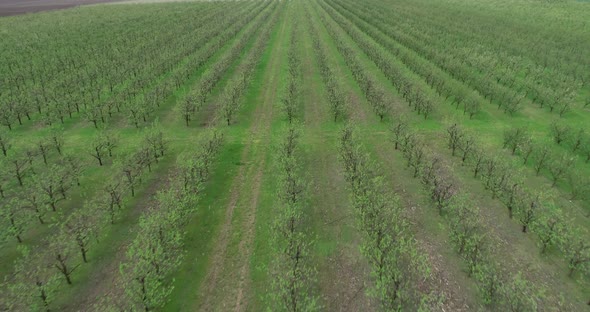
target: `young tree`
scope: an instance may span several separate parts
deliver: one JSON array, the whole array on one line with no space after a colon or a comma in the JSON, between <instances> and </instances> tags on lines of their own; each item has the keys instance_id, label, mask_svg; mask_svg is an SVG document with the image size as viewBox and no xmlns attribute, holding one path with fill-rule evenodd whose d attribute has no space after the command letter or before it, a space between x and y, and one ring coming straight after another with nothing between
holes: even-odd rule
<instances>
[{"instance_id":1,"label":"young tree","mask_svg":"<svg viewBox=\"0 0 590 312\"><path fill-rule=\"evenodd\" d=\"M561 241L564 227L564 218L560 209L548 209L541 214L540 213L539 218L537 218L532 225L533 230L537 235L539 242L542 254L544 254L548 248Z\"/></svg>"},{"instance_id":2,"label":"young tree","mask_svg":"<svg viewBox=\"0 0 590 312\"><path fill-rule=\"evenodd\" d=\"M546 206L551 204L549 199L545 195L541 193L536 193L538 194L526 196L528 197L522 201L520 206L517 210L519 220L522 226L522 232L526 234L530 225L535 223L545 212L547 210Z\"/></svg>"},{"instance_id":3,"label":"young tree","mask_svg":"<svg viewBox=\"0 0 590 312\"><path fill-rule=\"evenodd\" d=\"M70 241L74 241L78 248L81 254L82 260L86 263L88 262L87 255L91 242L98 237L102 223L99 215L92 209L93 205L85 203L83 207L75 210L70 214L62 225L62 235L66 236Z\"/></svg>"},{"instance_id":4,"label":"young tree","mask_svg":"<svg viewBox=\"0 0 590 312\"><path fill-rule=\"evenodd\" d=\"M158 122L154 122L150 127L145 130L144 135L144 144L157 163L160 157L164 156L167 146L167 142L164 138L163 131L162 133L161 127Z\"/></svg>"},{"instance_id":5,"label":"young tree","mask_svg":"<svg viewBox=\"0 0 590 312\"><path fill-rule=\"evenodd\" d=\"M331 115L333 116L335 123L341 117L346 119L347 103L346 98L342 92L334 86L333 87L334 88L329 94L329 102Z\"/></svg>"},{"instance_id":6,"label":"young tree","mask_svg":"<svg viewBox=\"0 0 590 312\"><path fill-rule=\"evenodd\" d=\"M136 263L127 262L121 265L120 270L123 280L123 290L127 299L125 311L137 311L142 310L147 312L155 310L162 307L166 302L173 289L173 286L165 284L161 276L152 270L149 263L144 260L138 259ZM138 251L142 253L147 252Z\"/></svg>"},{"instance_id":7,"label":"young tree","mask_svg":"<svg viewBox=\"0 0 590 312\"><path fill-rule=\"evenodd\" d=\"M102 130L102 132L98 135L102 137L101 141L102 140L104 143L104 145L109 157L113 157L113 151L119 144L119 138L117 134L111 131L107 130Z\"/></svg>"},{"instance_id":8,"label":"young tree","mask_svg":"<svg viewBox=\"0 0 590 312\"><path fill-rule=\"evenodd\" d=\"M473 167L474 177L477 178L479 174L483 169L487 161L487 155L484 150L480 148L476 148L473 152L473 156L471 159L472 165Z\"/></svg>"},{"instance_id":9,"label":"young tree","mask_svg":"<svg viewBox=\"0 0 590 312\"><path fill-rule=\"evenodd\" d=\"M454 182L449 174L445 171L439 170L435 175L431 189L431 198L436 204L439 214L439 215L443 215L443 211L447 209L453 197L457 193L457 189L456 182Z\"/></svg>"},{"instance_id":10,"label":"young tree","mask_svg":"<svg viewBox=\"0 0 590 312\"><path fill-rule=\"evenodd\" d=\"M566 257L570 271L569 272L569 276L573 276L575 271L586 272L590 269L590 242L585 239L587 233L582 233L580 229L575 227L568 227L565 231L561 245Z\"/></svg>"},{"instance_id":11,"label":"young tree","mask_svg":"<svg viewBox=\"0 0 590 312\"><path fill-rule=\"evenodd\" d=\"M313 311L318 309L317 300L311 293L311 286L314 281L315 271L308 261L311 245L310 241L301 223L302 213L299 202L294 204L286 204L281 207L273 228L273 238L276 257L273 262L273 266L276 272L273 279L272 286L273 291L271 297L273 304L277 310L298 311Z\"/></svg>"},{"instance_id":12,"label":"young tree","mask_svg":"<svg viewBox=\"0 0 590 312\"><path fill-rule=\"evenodd\" d=\"M390 129L393 135L393 139L392 139L395 145L395 149L397 150L403 139L409 132L409 127L408 122L406 116L401 116L397 117L394 121Z\"/></svg>"},{"instance_id":13,"label":"young tree","mask_svg":"<svg viewBox=\"0 0 590 312\"><path fill-rule=\"evenodd\" d=\"M10 130L12 130L12 125L14 124L15 114L13 110L5 108L5 109L0 110L0 124L5 126Z\"/></svg>"},{"instance_id":14,"label":"young tree","mask_svg":"<svg viewBox=\"0 0 590 312\"><path fill-rule=\"evenodd\" d=\"M12 146L12 143L11 145L12 140L9 135L7 131L3 128L0 128L0 151L1 149L3 155L6 157L8 152Z\"/></svg>"},{"instance_id":15,"label":"young tree","mask_svg":"<svg viewBox=\"0 0 590 312\"><path fill-rule=\"evenodd\" d=\"M579 200L584 201L590 199L590 177L581 172L577 170L569 170L567 176L568 180L571 190L571 200Z\"/></svg>"},{"instance_id":16,"label":"young tree","mask_svg":"<svg viewBox=\"0 0 590 312\"><path fill-rule=\"evenodd\" d=\"M509 182L504 184L500 194L501 194L501 201L505 204L508 209L509 213L509 218L512 219L514 214L514 210L518 210L523 205L523 201L525 198L525 194L522 188L523 182L519 179L519 175L515 175L515 178L511 179Z\"/></svg>"},{"instance_id":17,"label":"young tree","mask_svg":"<svg viewBox=\"0 0 590 312\"><path fill-rule=\"evenodd\" d=\"M380 89L376 89L374 92L373 99L371 102L373 110L378 117L379 117L380 121L383 121L385 116L388 114L389 108L387 104L389 102L386 98L384 92ZM425 118L427 115L427 113L425 113Z\"/></svg>"},{"instance_id":18,"label":"young tree","mask_svg":"<svg viewBox=\"0 0 590 312\"><path fill-rule=\"evenodd\" d=\"M20 186L23 186L23 180L27 175L28 173L32 171L32 158L24 152L19 152L8 157L8 162L11 163L12 170L11 171L13 175L17 180Z\"/></svg>"},{"instance_id":19,"label":"young tree","mask_svg":"<svg viewBox=\"0 0 590 312\"><path fill-rule=\"evenodd\" d=\"M117 165L116 168L122 171L126 179L126 183L125 186L130 188L132 196L135 196L135 189L137 185L141 182L141 176L143 172L144 168L141 162L137 160L137 156L136 158L134 154L132 157L128 157L122 161L124 162Z\"/></svg>"},{"instance_id":20,"label":"young tree","mask_svg":"<svg viewBox=\"0 0 590 312\"><path fill-rule=\"evenodd\" d=\"M38 141L37 145L39 153L40 154L42 155L43 161L46 166L47 164L47 158L49 154L49 152L52 146L52 142L50 141L46 138L42 138L42 139Z\"/></svg>"},{"instance_id":21,"label":"young tree","mask_svg":"<svg viewBox=\"0 0 590 312\"><path fill-rule=\"evenodd\" d=\"M354 132L351 126L346 126L341 132L339 148L339 156L344 165L346 179L353 187L353 189L360 178L362 174L361 167L364 166L367 160L364 154L359 149L354 136Z\"/></svg>"},{"instance_id":22,"label":"young tree","mask_svg":"<svg viewBox=\"0 0 590 312\"><path fill-rule=\"evenodd\" d=\"M503 299L502 300L503 305L507 311L516 312L537 311L537 300L540 295L533 284L521 276L523 275L519 272L510 280L504 283L501 291Z\"/></svg>"},{"instance_id":23,"label":"young tree","mask_svg":"<svg viewBox=\"0 0 590 312\"><path fill-rule=\"evenodd\" d=\"M0 235L7 237L0 237L2 241L10 237L17 240L18 244L23 242L22 236L30 222L31 216L28 210L22 209L16 197L14 197L7 203L0 206L0 217L3 224L3 230Z\"/></svg>"},{"instance_id":24,"label":"young tree","mask_svg":"<svg viewBox=\"0 0 590 312\"><path fill-rule=\"evenodd\" d=\"M132 123L137 129L141 123L145 123L150 113L150 108L139 101L135 101L126 105L127 111L127 116L128 122Z\"/></svg>"},{"instance_id":25,"label":"young tree","mask_svg":"<svg viewBox=\"0 0 590 312\"><path fill-rule=\"evenodd\" d=\"M95 128L98 129L98 124L101 120L101 116L103 116L102 107L99 105L92 105L90 108L83 111L84 117L87 121L92 122Z\"/></svg>"},{"instance_id":26,"label":"young tree","mask_svg":"<svg viewBox=\"0 0 590 312\"><path fill-rule=\"evenodd\" d=\"M522 101L525 97L525 95L523 94L514 94L508 101L504 103L503 108L504 108L504 112L510 114L508 115L512 116L521 109L522 105Z\"/></svg>"},{"instance_id":27,"label":"young tree","mask_svg":"<svg viewBox=\"0 0 590 312\"><path fill-rule=\"evenodd\" d=\"M518 127L505 130L504 135L504 140L503 147L511 150L512 155L514 155L519 147L523 145L527 140L528 134L528 130L524 127Z\"/></svg>"},{"instance_id":28,"label":"young tree","mask_svg":"<svg viewBox=\"0 0 590 312\"><path fill-rule=\"evenodd\" d=\"M430 97L426 97L421 103L420 108L420 112L424 115L424 119L426 119L431 115L434 110L434 100L431 98ZM470 114L470 116L474 116L472 115Z\"/></svg>"},{"instance_id":29,"label":"young tree","mask_svg":"<svg viewBox=\"0 0 590 312\"><path fill-rule=\"evenodd\" d=\"M572 104L569 99L567 99L559 103L558 108L558 112L560 117L561 117L571 110L571 106Z\"/></svg>"},{"instance_id":30,"label":"young tree","mask_svg":"<svg viewBox=\"0 0 590 312\"><path fill-rule=\"evenodd\" d=\"M295 118L298 110L298 95L299 91L298 80L294 77L290 77L289 82L287 86L286 94L281 101L282 103L282 109L286 116L289 123L291 124Z\"/></svg>"},{"instance_id":31,"label":"young tree","mask_svg":"<svg viewBox=\"0 0 590 312\"><path fill-rule=\"evenodd\" d=\"M455 156L455 151L460 147L462 139L463 139L464 133L460 127L459 127L456 123L451 126L447 128L448 140L448 145L449 147L452 151L452 156Z\"/></svg>"},{"instance_id":32,"label":"young tree","mask_svg":"<svg viewBox=\"0 0 590 312\"><path fill-rule=\"evenodd\" d=\"M571 131L572 131L570 127L570 126L563 124L559 123L555 120L551 125L551 132L555 141L558 145L567 140Z\"/></svg>"},{"instance_id":33,"label":"young tree","mask_svg":"<svg viewBox=\"0 0 590 312\"><path fill-rule=\"evenodd\" d=\"M485 234L477 231L471 235L466 238L464 250L463 257L466 261L468 266L468 275L471 276L476 272L478 267L483 263L487 263L486 262L488 243Z\"/></svg>"},{"instance_id":34,"label":"young tree","mask_svg":"<svg viewBox=\"0 0 590 312\"><path fill-rule=\"evenodd\" d=\"M587 135L584 142L580 147L580 153L584 156L586 164L590 162L590 134L588 137Z\"/></svg>"},{"instance_id":35,"label":"young tree","mask_svg":"<svg viewBox=\"0 0 590 312\"><path fill-rule=\"evenodd\" d=\"M121 180L126 178L116 175L111 178L111 180L105 185L104 190L106 194L97 201L92 201L85 204L91 207L99 207L105 210L107 214L111 224L114 224L117 217L119 213L122 208L123 201L123 197L127 189L125 184L123 180Z\"/></svg>"},{"instance_id":36,"label":"young tree","mask_svg":"<svg viewBox=\"0 0 590 312\"><path fill-rule=\"evenodd\" d=\"M500 271L491 265L489 264L482 264L478 266L474 275L478 283L478 288L485 304L492 305L500 300L502 288L503 288L503 278Z\"/></svg>"},{"instance_id":37,"label":"young tree","mask_svg":"<svg viewBox=\"0 0 590 312\"><path fill-rule=\"evenodd\" d=\"M99 166L103 165L104 160L107 156L112 157L112 151L117 145L117 139L113 134L106 131L100 131L91 143L89 154L99 161Z\"/></svg>"},{"instance_id":38,"label":"young tree","mask_svg":"<svg viewBox=\"0 0 590 312\"><path fill-rule=\"evenodd\" d=\"M190 93L185 97L184 101L183 99L178 107L177 105L177 109L180 114L184 120L185 121L185 125L188 127L192 117L196 110L196 101L197 99L195 95L191 93Z\"/></svg>"},{"instance_id":39,"label":"young tree","mask_svg":"<svg viewBox=\"0 0 590 312\"><path fill-rule=\"evenodd\" d=\"M547 166L551 159L550 151L548 147L545 145L541 145L538 147L534 149L538 152L535 155L535 161L534 165L533 165L537 175L539 175L541 170Z\"/></svg>"},{"instance_id":40,"label":"young tree","mask_svg":"<svg viewBox=\"0 0 590 312\"><path fill-rule=\"evenodd\" d=\"M465 163L468 158L473 152L477 147L475 138L469 135L466 135L466 136L462 138L459 148L462 153L461 159L462 161L462 165L465 165Z\"/></svg>"},{"instance_id":41,"label":"young tree","mask_svg":"<svg viewBox=\"0 0 590 312\"><path fill-rule=\"evenodd\" d=\"M510 162L506 160L501 158L490 160L487 164L485 181L488 188L492 193L492 198L494 199L500 195L505 190L511 185L516 184L520 184L521 182L516 180L515 177L517 170ZM498 161L493 167L494 160Z\"/></svg>"},{"instance_id":42,"label":"young tree","mask_svg":"<svg viewBox=\"0 0 590 312\"><path fill-rule=\"evenodd\" d=\"M65 196L63 176L64 171L57 165L53 165L41 174L34 177L34 182L38 189L41 196L42 201L46 204L51 207L53 211L57 211L56 204L66 198Z\"/></svg>"},{"instance_id":43,"label":"young tree","mask_svg":"<svg viewBox=\"0 0 590 312\"><path fill-rule=\"evenodd\" d=\"M475 90L472 95L468 96L463 102L463 108L464 114L468 114L470 119L472 119L480 110L481 105L479 100L477 96L477 92Z\"/></svg>"},{"instance_id":44,"label":"young tree","mask_svg":"<svg viewBox=\"0 0 590 312\"><path fill-rule=\"evenodd\" d=\"M450 235L451 240L457 248L457 252L461 255L465 252L469 238L479 231L481 226L479 220L479 208L475 204L468 200L468 197L464 195L459 195L452 198L449 206L450 230L451 228Z\"/></svg>"},{"instance_id":45,"label":"young tree","mask_svg":"<svg viewBox=\"0 0 590 312\"><path fill-rule=\"evenodd\" d=\"M50 134L48 140L58 153L60 155L62 155L63 146L64 144L64 140L63 129L57 128L55 127L51 129Z\"/></svg>"},{"instance_id":46,"label":"young tree","mask_svg":"<svg viewBox=\"0 0 590 312\"><path fill-rule=\"evenodd\" d=\"M552 176L552 187L556 186L558 181L565 177L570 169L574 165L575 159L566 155L565 155L558 159L554 160L550 162L548 168Z\"/></svg>"},{"instance_id":47,"label":"young tree","mask_svg":"<svg viewBox=\"0 0 590 312\"><path fill-rule=\"evenodd\" d=\"M49 212L48 207L42 199L43 195L35 184L31 183L26 186L27 190L21 194L22 198L20 202L21 207L30 210L37 218L40 224L45 224L44 217Z\"/></svg>"},{"instance_id":48,"label":"young tree","mask_svg":"<svg viewBox=\"0 0 590 312\"><path fill-rule=\"evenodd\" d=\"M439 171L443 170L441 159L437 155L433 155L428 157L423 169L421 177L421 182L427 189L433 186L438 175Z\"/></svg>"},{"instance_id":49,"label":"young tree","mask_svg":"<svg viewBox=\"0 0 590 312\"><path fill-rule=\"evenodd\" d=\"M169 209L152 209L140 217L139 231L126 252L126 260L121 264L120 269L125 292L132 310L140 309L146 311L150 311L162 307L167 301L173 287L164 282L164 277L179 264L182 258L181 247L180 217L174 203L170 203Z\"/></svg>"},{"instance_id":50,"label":"young tree","mask_svg":"<svg viewBox=\"0 0 590 312\"><path fill-rule=\"evenodd\" d=\"M80 183L80 176L83 171L83 165L81 161L77 157L72 154L65 154L57 163L68 170L65 170L64 181L69 181L71 186L75 182L79 187Z\"/></svg>"},{"instance_id":51,"label":"young tree","mask_svg":"<svg viewBox=\"0 0 590 312\"><path fill-rule=\"evenodd\" d=\"M413 170L414 178L419 177L418 176L422 170L423 165L424 165L426 154L423 146L422 143L418 143L412 147L409 151L408 164L409 167L413 168Z\"/></svg>"},{"instance_id":52,"label":"young tree","mask_svg":"<svg viewBox=\"0 0 590 312\"><path fill-rule=\"evenodd\" d=\"M48 249L47 251L53 259L52 263L54 268L58 270L64 277L68 285L72 284L71 274L82 264L74 260L75 248L76 245L72 242L64 232L60 232L56 235L50 237L47 245Z\"/></svg>"},{"instance_id":53,"label":"young tree","mask_svg":"<svg viewBox=\"0 0 590 312\"><path fill-rule=\"evenodd\" d=\"M500 188L498 187L502 185L499 177L503 175L507 170L505 169L503 160L498 156L486 159L483 168L482 180L483 178L485 188L492 191L492 198L495 198Z\"/></svg>"},{"instance_id":54,"label":"young tree","mask_svg":"<svg viewBox=\"0 0 590 312\"><path fill-rule=\"evenodd\" d=\"M30 310L31 311L45 311L49 312L59 286L59 277L54 270L49 267L48 262L45 258L46 253L31 253L28 248L22 247L20 250L22 254L15 263L15 267L13 280L7 283L5 296L0 297L0 302L4 303L9 310L16 311Z\"/></svg>"},{"instance_id":55,"label":"young tree","mask_svg":"<svg viewBox=\"0 0 590 312\"><path fill-rule=\"evenodd\" d=\"M585 142L587 134L586 135L585 129L582 128L577 131L571 131L573 132L568 138L568 142L571 147L572 151L573 152L574 152L578 151L584 142Z\"/></svg>"},{"instance_id":56,"label":"young tree","mask_svg":"<svg viewBox=\"0 0 590 312\"><path fill-rule=\"evenodd\" d=\"M519 152L524 161L523 164L526 165L531 155L533 155L536 146L532 143L532 139L533 138L529 137L523 141L519 144L518 149Z\"/></svg>"}]
</instances>

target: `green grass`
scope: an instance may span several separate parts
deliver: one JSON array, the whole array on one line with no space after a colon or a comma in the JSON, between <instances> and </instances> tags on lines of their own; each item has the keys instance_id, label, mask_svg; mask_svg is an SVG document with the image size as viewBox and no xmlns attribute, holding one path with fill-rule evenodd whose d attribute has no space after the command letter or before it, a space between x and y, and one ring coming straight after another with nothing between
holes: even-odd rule
<instances>
[{"instance_id":1,"label":"green grass","mask_svg":"<svg viewBox=\"0 0 590 312\"><path fill-rule=\"evenodd\" d=\"M302 76L298 120L302 135L300 141L304 178L307 182L304 225L314 242L310 262L318 271L311 288L325 311L347 309L377 311L376 302L365 294L372 282L367 262L359 251L360 237L338 153L339 132L347 122L354 123L364 148L383 176L387 190L399 197L421 251L427 255L433 274L424 287L446 295L446 309L495 310L484 304L478 293L475 280L467 275L465 263L451 246L447 218L438 215L428 193L407 167L401 152L393 149L388 127L395 116L405 115L428 149L448 166L461 189L481 209L480 217L487 234L495 243L491 259L511 275L523 270L525 278L545 288L547 293L540 303L569 310L584 309L590 289L588 275L567 276L567 264L558 250L552 248L546 255L540 255L535 234L522 234L517 220L509 220L505 206L490 194L457 157L452 157L446 145L446 126L457 121L484 146L487 152L505 156L520 170L527 186L532 189L550 189L550 174L544 169L539 177L516 156L501 148L505 129L525 125L538 142L548 142L552 153L567 154L566 148L551 143L549 126L556 118L574 127L586 127L590 119L589 111L578 106L590 93L588 87L580 87L576 107L562 118L529 102L514 116L506 115L492 103L485 103L472 120L448 101L436 96L436 111L428 118L415 114L377 66L331 17L324 8L333 4L316 0L281 3L280 15L240 102L239 112L231 126L218 125L226 139L199 200L197 210L186 224L182 265L165 281L175 287L162 311L230 310L265 311L273 279L272 263L275 258L271 244L272 226L280 204L277 194L276 150L288 124L280 106L288 81L288 51L294 22L299 24L297 53L302 57ZM214 124L225 87L240 74L239 70L256 43L260 31L252 37L213 89L206 104L187 127L175 108L201 81L204 72L212 68L244 33L245 26L164 100L145 124L158 121L170 143L167 155L145 177L135 196L126 195L124 208L115 225L106 227L99 240L90 248L89 264L81 266L73 273L73 286L63 286L53 305L60 310L71 311L96 299L83 297L96 292L103 294L112 289L94 289L97 284L104 288L116 277L127 246L135 236L139 215L152 203L151 196L166 186L166 180L173 171L177 155L189 149L206 129L205 124ZM413 23L433 19L423 26L431 35L432 27L454 13L482 15L479 27L501 19L531 32L540 29L553 39L556 30L576 27L573 37L590 33L581 18L589 13L569 2L543 5L530 14L556 20L568 11L573 20L554 26L540 24L529 17L518 22L532 2L495 0L486 5L470 0L445 0L395 1L367 0L371 7L367 14L390 14L399 17L416 16L398 27L403 30ZM78 113L57 126L64 130L65 150L83 159L86 169L81 178L81 186L73 187L67 200L59 203L58 208L65 216L96 196L113 173L112 161L134 152L141 141L143 125L138 129L128 124L124 113L118 113L105 125L120 137L115 159L107 159L101 168L86 150L98 131ZM112 13L116 36L125 36L118 28L134 19L143 21L163 10L162 19L154 22L170 28L174 18L193 14L195 18L224 10L214 4L142 4L114 6L98 6L0 19L0 25L41 31L42 21L50 21L47 29L60 30L59 20L71 16L80 29L69 29L66 34L51 34L60 40L90 31L99 17ZM383 122L379 121L320 17L325 16L387 93L391 110ZM348 101L347 120L332 121L327 94L306 23L314 23L327 50L328 62ZM568 221L588 231L589 202L569 200L570 185L561 182L554 190L556 202L568 215ZM33 119L9 132L17 149L29 146L50 135L49 127L41 126L39 114L32 114ZM42 248L43 239L55 233L57 221L52 220L46 225L33 224L23 235L25 247ZM10 240L0 246L0 278L10 278L14 261L18 259L17 242ZM172 67L156 77L139 94L145 94L186 66L191 56L208 48L210 43L188 54ZM555 61L549 61L547 73L572 75L569 68L556 68ZM590 175L590 165L579 159L574 168L583 175ZM219 243L228 243L218 264L213 261ZM0 38L14 46L14 33L0 31ZM537 64L538 52L531 52L522 59ZM442 17L434 18L427 4L440 9ZM207 284L209 273L217 269L218 275L211 286ZM415 80L424 80L397 58ZM357 6L349 1L335 0L354 11ZM233 199L235 206L230 220L225 219ZM462 24L448 21L448 29L459 29ZM551 49L551 53L565 55L578 53ZM54 151L48 159L52 164L59 158ZM491 39L481 46L492 52ZM409 48L412 53L429 62L428 58ZM223 230L228 230L226 242L221 242ZM491 7L494 2L500 6L487 11L478 10ZM141 33L141 29L131 29L128 35ZM17 189L16 181L9 181L8 187ZM487 29L477 28L477 36L484 34ZM123 88L131 82L129 77L118 88ZM36 159L39 172L45 170ZM384 55L395 55L383 48ZM7 67L0 60L0 70ZM238 292L242 298L237 307ZM253 8L254 4L239 6Z\"/></svg>"}]
</instances>

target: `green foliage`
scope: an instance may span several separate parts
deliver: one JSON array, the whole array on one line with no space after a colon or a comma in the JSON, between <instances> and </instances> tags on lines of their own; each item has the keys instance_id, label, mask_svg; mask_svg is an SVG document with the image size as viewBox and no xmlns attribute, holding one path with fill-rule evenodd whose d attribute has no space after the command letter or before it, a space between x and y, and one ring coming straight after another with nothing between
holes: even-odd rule
<instances>
[{"instance_id":1,"label":"green foliage","mask_svg":"<svg viewBox=\"0 0 590 312\"><path fill-rule=\"evenodd\" d=\"M269 294L269 308L278 311L318 311L320 308L317 296L313 291L317 273L315 268L310 261L313 242L306 228L306 222L305 218L307 185L302 176L302 171L300 166L298 140L300 134L298 129L291 126L287 130L283 140L278 147L276 163L278 175L278 207L272 229L272 248L274 255L272 263L273 276L271 288L272 290Z\"/></svg>"},{"instance_id":2,"label":"green foliage","mask_svg":"<svg viewBox=\"0 0 590 312\"><path fill-rule=\"evenodd\" d=\"M331 68L329 64L330 58L325 42L320 39L315 21L311 19L306 19L308 23L309 32L312 36L313 46L322 78L328 93L328 99L330 108L330 112L335 123L340 118L346 118L348 104L344 92L343 87Z\"/></svg>"},{"instance_id":3,"label":"green foliage","mask_svg":"<svg viewBox=\"0 0 590 312\"><path fill-rule=\"evenodd\" d=\"M504 283L503 285L504 278L502 277L497 269L489 264L484 264L477 266L474 276L478 283L478 289L480 293L481 297L485 304L490 305L497 304L500 300L501 292L503 291Z\"/></svg>"},{"instance_id":4,"label":"green foliage","mask_svg":"<svg viewBox=\"0 0 590 312\"><path fill-rule=\"evenodd\" d=\"M138 230L135 237L126 252L126 257L120 267L121 285L113 297L107 299L105 306L108 307L115 303L124 310L134 310L138 309L148 311L161 308L165 305L173 289L168 276L177 269L184 257L183 242L185 233L183 227L195 211L202 185L207 179L211 164L223 141L223 135L215 130L211 130L198 145L198 150L193 153L182 154L177 161L176 175L172 178L169 188L158 193L156 197L156 203L141 215ZM160 132L153 130L151 137L158 137L157 144L149 144L149 146L160 146Z\"/></svg>"},{"instance_id":5,"label":"green foliage","mask_svg":"<svg viewBox=\"0 0 590 312\"><path fill-rule=\"evenodd\" d=\"M288 81L282 100L282 110L287 118L288 122L291 124L295 119L299 110L301 75L301 62L297 48L299 42L299 28L297 23L294 23L291 33L291 37L288 54ZM294 17L292 17L293 21Z\"/></svg>"},{"instance_id":6,"label":"green foliage","mask_svg":"<svg viewBox=\"0 0 590 312\"><path fill-rule=\"evenodd\" d=\"M115 134L109 131L103 130L98 133L93 140L90 146L89 150L89 154L97 160L101 167L105 158L113 156L112 152L117 145L117 139Z\"/></svg>"},{"instance_id":7,"label":"green foliage","mask_svg":"<svg viewBox=\"0 0 590 312\"><path fill-rule=\"evenodd\" d=\"M11 149L12 145L12 140L7 130L3 128L0 128L0 150L2 153L2 155L6 157L9 150Z\"/></svg>"},{"instance_id":8,"label":"green foliage","mask_svg":"<svg viewBox=\"0 0 590 312\"><path fill-rule=\"evenodd\" d=\"M50 311L52 303L60 286L60 277L56 271L52 269L44 258L46 254L31 252L26 246L19 249L23 256L15 262L14 280L4 284L3 287L7 287L6 295L0 299L0 304L4 305L8 310Z\"/></svg>"},{"instance_id":9,"label":"green foliage","mask_svg":"<svg viewBox=\"0 0 590 312\"><path fill-rule=\"evenodd\" d=\"M504 132L504 140L503 147L511 149L513 156L519 148L527 141L528 135L528 129L521 127L512 128Z\"/></svg>"},{"instance_id":10,"label":"green foliage","mask_svg":"<svg viewBox=\"0 0 590 312\"><path fill-rule=\"evenodd\" d=\"M371 269L371 275L376 283L369 289L369 294L378 299L384 310L397 310L409 307L419 306L421 301L428 295L417 288L416 281L427 277L429 270L425 257L417 248L414 239L407 229L408 225L397 199L386 192L381 177L377 175L373 164L369 162L365 154L361 151L360 144L356 141L353 128L348 126L342 130L340 138L340 158L344 164L346 178L350 185L352 202L355 212L359 230L362 234L361 253L368 259Z\"/></svg>"},{"instance_id":11,"label":"green foliage","mask_svg":"<svg viewBox=\"0 0 590 312\"><path fill-rule=\"evenodd\" d=\"M0 219L3 225L3 229L0 233L0 241L5 241L8 239L15 239L17 242L22 243L22 236L30 223L31 215L30 211L21 208L21 206L16 198L13 198L9 201L3 202L0 207Z\"/></svg>"},{"instance_id":12,"label":"green foliage","mask_svg":"<svg viewBox=\"0 0 590 312\"><path fill-rule=\"evenodd\" d=\"M502 303L507 311L518 312L532 312L537 311L537 300L541 298L542 294L538 290L535 285L523 278L522 273L519 272L503 285L501 289L502 297Z\"/></svg>"},{"instance_id":13,"label":"green foliage","mask_svg":"<svg viewBox=\"0 0 590 312\"><path fill-rule=\"evenodd\" d=\"M570 270L569 275L572 276L575 272L579 272L582 274L586 274L590 273L590 243L584 238L585 236L583 232L578 228L566 228L561 246L568 262L568 266Z\"/></svg>"},{"instance_id":14,"label":"green foliage","mask_svg":"<svg viewBox=\"0 0 590 312\"><path fill-rule=\"evenodd\" d=\"M83 262L88 263L87 254L92 243L98 240L100 234L105 220L91 208L94 208L89 204L84 204L84 206L74 211L69 215L61 226L61 230L66 237L64 238L74 242L79 250L80 251Z\"/></svg>"},{"instance_id":15,"label":"green foliage","mask_svg":"<svg viewBox=\"0 0 590 312\"><path fill-rule=\"evenodd\" d=\"M560 210L555 207L550 207L554 209L547 209L533 222L533 231L537 234L541 251L541 253L545 253L547 249L556 244L561 242L565 224L563 214Z\"/></svg>"}]
</instances>

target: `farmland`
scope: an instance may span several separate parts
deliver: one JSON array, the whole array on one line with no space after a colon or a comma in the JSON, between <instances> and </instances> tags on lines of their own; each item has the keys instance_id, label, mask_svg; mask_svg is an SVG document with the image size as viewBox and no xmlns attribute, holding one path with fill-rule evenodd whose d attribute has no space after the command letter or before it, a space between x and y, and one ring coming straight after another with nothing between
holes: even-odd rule
<instances>
[{"instance_id":1,"label":"farmland","mask_svg":"<svg viewBox=\"0 0 590 312\"><path fill-rule=\"evenodd\" d=\"M45 0L31 0L27 1L17 0L0 0L0 16L18 15L19 14L30 13L42 11L68 8L81 5L108 2L117 0L53 0L49 1Z\"/></svg>"},{"instance_id":2,"label":"farmland","mask_svg":"<svg viewBox=\"0 0 590 312\"><path fill-rule=\"evenodd\" d=\"M152 2L102 4L0 18L0 311L590 311L590 24L590 7L588 2L519 0L319 0Z\"/></svg>"}]
</instances>

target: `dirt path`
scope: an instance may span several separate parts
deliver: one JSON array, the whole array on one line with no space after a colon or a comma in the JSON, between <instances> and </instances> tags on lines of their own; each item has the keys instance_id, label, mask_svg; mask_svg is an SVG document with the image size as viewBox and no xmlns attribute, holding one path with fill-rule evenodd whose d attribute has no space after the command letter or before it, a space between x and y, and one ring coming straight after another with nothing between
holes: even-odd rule
<instances>
[{"instance_id":1,"label":"dirt path","mask_svg":"<svg viewBox=\"0 0 590 312\"><path fill-rule=\"evenodd\" d=\"M260 103L253 112L254 122L243 138L244 147L240 160L243 165L239 170L238 175L230 189L231 198L226 208L225 220L214 243L214 248L206 277L199 289L201 300L199 310L204 311L244 311L248 308L251 287L250 272L250 261L255 233L256 213L264 169L268 150L266 142L269 135L273 112L277 99L278 79L282 58L285 53L282 45L268 47L272 52L265 72L264 91L255 102ZM283 18L279 29L278 40L284 37L287 19ZM238 247L234 246L237 239Z\"/></svg>"}]
</instances>

